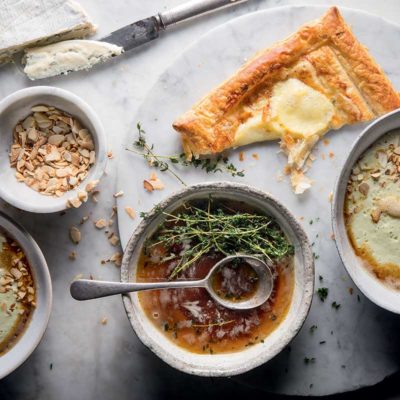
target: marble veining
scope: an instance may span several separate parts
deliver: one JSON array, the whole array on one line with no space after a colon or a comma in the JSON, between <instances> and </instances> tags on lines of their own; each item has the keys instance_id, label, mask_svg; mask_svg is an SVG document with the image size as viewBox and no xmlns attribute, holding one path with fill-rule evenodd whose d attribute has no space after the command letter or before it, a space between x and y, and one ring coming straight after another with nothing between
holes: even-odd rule
<instances>
[{"instance_id":1,"label":"marble veining","mask_svg":"<svg viewBox=\"0 0 400 400\"><path fill-rule=\"evenodd\" d=\"M132 332L119 297L81 303L76 302L69 296L68 283L79 273L101 279L119 279L119 270L110 264L102 265L101 260L109 257L115 250L106 240L104 232L95 230L92 221L98 218L108 218L115 200L111 195L122 188L126 191L123 200L138 211L145 210L176 188L176 182L163 174L168 189L148 196L139 183L149 172L140 160L130 155L133 169L116 183L117 163L127 154L123 149L134 140L137 109L150 140L161 131L165 134L158 146L167 152L179 150L179 140L169 127L171 119L231 72L256 49L286 35L309 17L301 12L272 20L253 21L260 31L243 29L239 32L230 23L221 30L217 40L213 35L199 42L202 57L191 58L190 51L181 57L179 69L163 72L186 47L210 29L252 11L289 4L299 4L294 0L250 0L248 3L175 28L150 45L93 70L35 82L28 81L15 67L9 65L0 69L0 98L22 88L39 84L53 85L72 91L88 102L100 116L109 139L109 147L116 157L108 163L108 173L101 182L98 204L89 202L79 210L70 210L64 215L36 215L19 211L1 202L1 208L25 226L35 238L45 254L53 280L54 296L53 312L43 341L28 362L0 383L0 399L122 399L159 399L167 388L213 385L212 380L184 375L167 366L142 345ZM335 152L334 158L313 166L312 174L318 181L312 191L302 198L294 198L286 182L277 183L274 176L256 181L252 169L275 170L284 166L285 158L276 152L277 144L248 147L246 168L250 171L243 180L278 195L303 222L319 256L317 267L325 281L319 285L330 288L329 300L322 305L316 297L304 327L291 346L269 364L237 379L249 384L279 393L324 394L349 390L374 383L398 369L398 348L391 332L398 330L398 319L370 303L361 294L357 302L357 289L351 297L347 291L352 285L341 264L330 238L328 193L333 184L335 172L341 165L347 149L361 129L360 125L328 136L331 141L329 147L319 146L319 153ZM122 0L101 3L91 0L80 0L99 27L98 37L138 19L179 4L183 0L154 0L150 2ZM399 59L400 30L394 26L377 23L375 18L361 24L356 16L351 16L357 34L368 46L400 89L400 80L394 60ZM323 2L362 9L393 20L399 14L400 4L395 0L380 2L372 0L330 1ZM83 241L76 247L68 240L68 228L89 214L91 219L81 226ZM133 226L127 224L122 227L122 240L124 244ZM195 179L210 180L228 177L196 175ZM330 301L338 301L343 305L337 312L331 308ZM304 356L317 358L315 364L304 365ZM158 96L157 107L150 109L147 101ZM70 261L67 254L74 249L78 259ZM261 156L259 161L251 160L250 154L256 151ZM312 336L308 328L315 324L319 326ZM223 49L221 57L214 57L216 48ZM310 216L321 218L310 226ZM104 316L108 319L107 326L99 322ZM312 4L322 4L319 0L307 0ZM323 182L318 179L320 175L329 177ZM231 156L237 164L237 153ZM147 98L147 92L157 83ZM222 46L222 39L230 46ZM116 221L111 229L117 230Z\"/></svg>"}]
</instances>

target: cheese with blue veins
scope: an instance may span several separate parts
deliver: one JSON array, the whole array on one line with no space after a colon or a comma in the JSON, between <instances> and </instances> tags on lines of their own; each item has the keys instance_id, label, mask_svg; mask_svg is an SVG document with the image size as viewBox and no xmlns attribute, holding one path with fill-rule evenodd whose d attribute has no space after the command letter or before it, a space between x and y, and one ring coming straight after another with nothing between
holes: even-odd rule
<instances>
[{"instance_id":1,"label":"cheese with blue veins","mask_svg":"<svg viewBox=\"0 0 400 400\"><path fill-rule=\"evenodd\" d=\"M97 64L108 60L113 57L120 55L123 51L123 48L109 43L92 40L69 40L50 45L26 50L25 53L25 66L24 71L31 80L46 78L62 74L66 74L72 71L86 70Z\"/></svg>"}]
</instances>

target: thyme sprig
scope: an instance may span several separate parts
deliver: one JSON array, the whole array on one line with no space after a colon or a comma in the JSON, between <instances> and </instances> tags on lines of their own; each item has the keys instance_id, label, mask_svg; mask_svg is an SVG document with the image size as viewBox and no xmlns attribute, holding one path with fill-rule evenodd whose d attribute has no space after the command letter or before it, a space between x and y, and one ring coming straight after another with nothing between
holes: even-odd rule
<instances>
[{"instance_id":1,"label":"thyme sprig","mask_svg":"<svg viewBox=\"0 0 400 400\"><path fill-rule=\"evenodd\" d=\"M293 252L293 248L288 241L278 224L270 216L253 214L245 212L235 212L222 206L212 207L212 200L210 199L207 207L203 209L189 204L184 205L183 210L175 214L163 212L166 218L154 237L146 243L149 249L154 246L163 246L167 252L175 255L178 262L171 274L170 278L174 278L192 264L198 260L204 255L214 252L227 256L234 254L246 254L257 255L267 260L280 259Z\"/></svg>"},{"instance_id":2,"label":"thyme sprig","mask_svg":"<svg viewBox=\"0 0 400 400\"><path fill-rule=\"evenodd\" d=\"M201 169L209 173L214 172L228 173L233 177L244 177L244 170L238 170L236 166L229 161L228 157L221 155L219 155L214 158L197 158L187 159L184 153L177 155L160 155L155 153L154 148L154 144L149 145L146 140L145 133L139 121L136 126L138 133L138 139L133 143L136 149L131 149L127 148L126 150L130 151L142 156L150 165L158 169L162 172L168 171L170 173L182 184L186 186L185 182L173 171L170 164L185 166L185 167L190 166Z\"/></svg>"}]
</instances>

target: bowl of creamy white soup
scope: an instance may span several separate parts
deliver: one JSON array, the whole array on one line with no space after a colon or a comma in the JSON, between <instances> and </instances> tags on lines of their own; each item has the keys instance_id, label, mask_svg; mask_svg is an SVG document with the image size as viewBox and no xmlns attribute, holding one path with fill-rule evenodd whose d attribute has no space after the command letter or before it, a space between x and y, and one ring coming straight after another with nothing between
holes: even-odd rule
<instances>
[{"instance_id":1,"label":"bowl of creamy white soup","mask_svg":"<svg viewBox=\"0 0 400 400\"><path fill-rule=\"evenodd\" d=\"M400 313L400 109L379 119L366 128L359 137L351 150L338 179L334 194L332 213L333 228L338 249L343 262L353 281L368 298L378 305L392 312Z\"/></svg>"}]
</instances>

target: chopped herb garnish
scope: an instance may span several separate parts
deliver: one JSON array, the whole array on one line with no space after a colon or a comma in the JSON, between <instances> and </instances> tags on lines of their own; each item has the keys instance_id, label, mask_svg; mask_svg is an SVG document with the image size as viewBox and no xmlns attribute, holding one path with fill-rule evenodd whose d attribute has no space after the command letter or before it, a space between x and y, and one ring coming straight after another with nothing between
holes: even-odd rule
<instances>
[{"instance_id":1,"label":"chopped herb garnish","mask_svg":"<svg viewBox=\"0 0 400 400\"><path fill-rule=\"evenodd\" d=\"M319 259L320 256L314 252L313 251L313 256L315 260Z\"/></svg>"},{"instance_id":2,"label":"chopped herb garnish","mask_svg":"<svg viewBox=\"0 0 400 400\"><path fill-rule=\"evenodd\" d=\"M324 341L320 341L319 344L322 345L326 343L325 339Z\"/></svg>"},{"instance_id":3,"label":"chopped herb garnish","mask_svg":"<svg viewBox=\"0 0 400 400\"><path fill-rule=\"evenodd\" d=\"M331 303L332 308L333 308L337 310L341 307L341 304L340 304L335 301Z\"/></svg>"},{"instance_id":4,"label":"chopped herb garnish","mask_svg":"<svg viewBox=\"0 0 400 400\"><path fill-rule=\"evenodd\" d=\"M312 335L317 328L318 328L317 325L312 325L309 330Z\"/></svg>"},{"instance_id":5,"label":"chopped herb garnish","mask_svg":"<svg viewBox=\"0 0 400 400\"><path fill-rule=\"evenodd\" d=\"M304 363L306 364L315 363L316 360L315 357L310 358L308 357L304 357Z\"/></svg>"},{"instance_id":6,"label":"chopped herb garnish","mask_svg":"<svg viewBox=\"0 0 400 400\"><path fill-rule=\"evenodd\" d=\"M143 157L147 161L150 166L157 168L162 172L169 172L182 184L186 186L185 182L180 178L178 174L171 169L171 164L186 166L192 166L195 168L200 168L208 173L225 172L234 177L244 177L244 170L238 170L229 160L226 156L219 155L214 158L192 158L191 160L187 159L184 153L177 155L164 156L156 154L154 150L154 145L149 145L146 140L144 131L139 121L136 126L138 133L138 138L134 143L136 150L127 148L126 150L130 151Z\"/></svg>"},{"instance_id":7,"label":"chopped herb garnish","mask_svg":"<svg viewBox=\"0 0 400 400\"><path fill-rule=\"evenodd\" d=\"M51 371L53 368L53 363L52 364L51 362L49 367Z\"/></svg>"},{"instance_id":8,"label":"chopped herb garnish","mask_svg":"<svg viewBox=\"0 0 400 400\"><path fill-rule=\"evenodd\" d=\"M319 281L322 282L323 280L323 276L319 275Z\"/></svg>"},{"instance_id":9,"label":"chopped herb garnish","mask_svg":"<svg viewBox=\"0 0 400 400\"><path fill-rule=\"evenodd\" d=\"M357 294L357 301L360 302L361 300L360 296Z\"/></svg>"},{"instance_id":10,"label":"chopped herb garnish","mask_svg":"<svg viewBox=\"0 0 400 400\"><path fill-rule=\"evenodd\" d=\"M203 256L212 252L219 252L226 256L234 254L252 254L268 260L282 258L293 253L293 247L288 241L282 230L274 219L268 216L246 213L232 213L231 209L219 204L215 208L210 197L206 210L186 203L183 207L183 211L173 214L163 212L166 218L154 237L147 241L146 247L150 248L154 246L162 245L172 256L179 260L170 277L173 278ZM181 251L184 246L185 250L182 257Z\"/></svg>"},{"instance_id":11,"label":"chopped herb garnish","mask_svg":"<svg viewBox=\"0 0 400 400\"><path fill-rule=\"evenodd\" d=\"M317 294L319 298L322 302L324 302L328 295L329 289L325 287L324 287L317 289Z\"/></svg>"}]
</instances>

